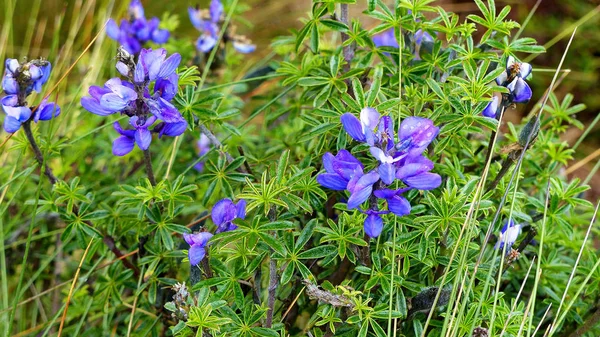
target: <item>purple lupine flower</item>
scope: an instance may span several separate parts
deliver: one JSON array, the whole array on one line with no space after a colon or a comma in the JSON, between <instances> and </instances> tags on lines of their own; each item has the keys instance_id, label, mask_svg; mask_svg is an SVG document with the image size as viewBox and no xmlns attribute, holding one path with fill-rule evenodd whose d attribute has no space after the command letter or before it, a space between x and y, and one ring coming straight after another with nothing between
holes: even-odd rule
<instances>
[{"instance_id":1,"label":"purple lupine flower","mask_svg":"<svg viewBox=\"0 0 600 337\"><path fill-rule=\"evenodd\" d=\"M441 176L430 172L435 165L422 154L440 131L430 119L419 117L409 117L403 120L398 131L398 142L394 143L394 129L393 122L389 116L381 117L375 109L365 107L360 114L360 119L348 112L340 117L344 128L353 139L371 145L370 153L379 163L378 168L365 174L363 164L346 150L342 150L334 157L330 152L324 155L323 162L326 173L319 174L316 179L322 186L335 190L346 190L350 192L347 204L348 209L359 208L366 200L371 200L366 211L360 211L367 215L364 225L365 233L371 237L380 235L383 225L382 214L392 213L398 216L410 215L411 205L401 194L411 189L430 190L438 187L441 183ZM382 211L372 197L386 200L388 211ZM387 188L397 180L401 181L406 187L395 190Z\"/></svg>"},{"instance_id":2,"label":"purple lupine flower","mask_svg":"<svg viewBox=\"0 0 600 337\"><path fill-rule=\"evenodd\" d=\"M200 139L196 142L198 156L201 157L203 156L210 151L210 147L211 143L210 139L205 135L201 133ZM194 170L195 168L198 172L202 172L205 164L204 161L200 161L194 165Z\"/></svg>"},{"instance_id":3,"label":"purple lupine flower","mask_svg":"<svg viewBox=\"0 0 600 337\"><path fill-rule=\"evenodd\" d=\"M507 246L506 251L508 253L510 252L510 248L514 245L521 231L522 227L520 224L515 224L513 220L509 219L504 225L501 230L499 234L498 241L493 248L498 249L504 249L505 244Z\"/></svg>"},{"instance_id":4,"label":"purple lupine flower","mask_svg":"<svg viewBox=\"0 0 600 337\"><path fill-rule=\"evenodd\" d=\"M329 152L323 156L323 165L327 173L320 174L316 177L318 183L327 188L334 190L346 190L348 184L355 176L363 174L363 167L362 163L346 150L341 149L335 157Z\"/></svg>"},{"instance_id":5,"label":"purple lupine flower","mask_svg":"<svg viewBox=\"0 0 600 337\"><path fill-rule=\"evenodd\" d=\"M240 199L237 204L234 204L232 200L225 198L216 203L213 207L211 212L211 216L213 221L217 227L216 233L230 231L235 229L238 227L232 222L237 218L241 219L245 219L246 213L245 209L246 207L246 202L244 199Z\"/></svg>"},{"instance_id":6,"label":"purple lupine flower","mask_svg":"<svg viewBox=\"0 0 600 337\"><path fill-rule=\"evenodd\" d=\"M120 156L127 154L133 150L135 144L144 151L148 149L152 139L151 133L157 133L160 139L163 135L172 136L179 136L187 129L187 123L180 113L170 101L175 97L178 89L178 77L176 70L181 60L181 56L176 53L168 57L165 49L141 49L136 62L134 56L121 48L118 55L117 69L127 79L114 78L107 81L103 87L91 86L88 91L90 96L83 97L80 102L85 109L97 115L104 116L119 113L130 117L129 123L135 130L123 130L117 122L114 129L121 135L113 144L113 154ZM151 129L155 122L158 123Z\"/></svg>"},{"instance_id":7,"label":"purple lupine flower","mask_svg":"<svg viewBox=\"0 0 600 337\"><path fill-rule=\"evenodd\" d=\"M384 47L399 48L399 44L397 39L395 35L394 28L390 28L382 32L373 36L372 39L376 47ZM423 42L428 42L430 43L434 41L434 39L430 34L423 30L419 28L413 35L415 46L414 56L416 61L421 59L419 53L421 46Z\"/></svg>"},{"instance_id":8,"label":"purple lupine flower","mask_svg":"<svg viewBox=\"0 0 600 337\"><path fill-rule=\"evenodd\" d=\"M513 56L509 56L506 65L506 72L504 72L496 78L496 83L501 86L505 86L509 91L508 103L526 103L532 98L532 91L531 89L525 80L532 72L532 66L528 63L517 62Z\"/></svg>"},{"instance_id":9,"label":"purple lupine flower","mask_svg":"<svg viewBox=\"0 0 600 337\"><path fill-rule=\"evenodd\" d=\"M109 37L118 42L126 50L132 54L138 54L141 50L145 43L151 41L158 44L162 44L166 43L170 35L167 30L159 28L160 20L155 17L149 20L144 17L144 8L139 0L132 0L128 10L128 15L129 19L122 19L119 26L112 18L108 21L106 30Z\"/></svg>"},{"instance_id":10,"label":"purple lupine flower","mask_svg":"<svg viewBox=\"0 0 600 337\"><path fill-rule=\"evenodd\" d=\"M208 10L202 10L198 8L190 7L188 9L189 18L195 28L202 33L196 43L197 50L203 53L209 53L217 44L222 26L224 22L223 15L224 8L220 0L212 0ZM257 47L252 44L250 40L243 36L232 34L227 30L223 37L223 41L231 41L234 48L241 53L252 53Z\"/></svg>"},{"instance_id":11,"label":"purple lupine flower","mask_svg":"<svg viewBox=\"0 0 600 337\"><path fill-rule=\"evenodd\" d=\"M381 212L369 210L364 213L368 214L364 223L364 229L365 233L370 237L378 237L381 233L383 229L384 225L383 220L380 215L388 213L390 212Z\"/></svg>"},{"instance_id":12,"label":"purple lupine flower","mask_svg":"<svg viewBox=\"0 0 600 337\"><path fill-rule=\"evenodd\" d=\"M197 266L206 255L206 248L208 241L212 238L213 234L206 232L199 232L201 233L186 234L188 233L183 234L184 239L190 246L188 251L188 255L189 261L191 266Z\"/></svg>"},{"instance_id":13,"label":"purple lupine flower","mask_svg":"<svg viewBox=\"0 0 600 337\"><path fill-rule=\"evenodd\" d=\"M492 118L496 118L496 113L498 108L499 102L499 100L497 96L493 96L491 101L490 101L486 107L482 112L482 115L486 117Z\"/></svg>"},{"instance_id":14,"label":"purple lupine flower","mask_svg":"<svg viewBox=\"0 0 600 337\"><path fill-rule=\"evenodd\" d=\"M7 95L1 99L2 109L6 115L4 122L4 128L6 132L13 133L17 131L22 124L32 119L36 123L41 120L49 120L60 114L60 108L54 103L49 103L45 98L40 104L33 113L31 108L26 105L26 98L34 91L41 92L43 84L48 81L51 71L51 63L42 59L37 59L22 63L15 59L7 59L5 62L5 71L2 80L2 89Z\"/></svg>"}]
</instances>

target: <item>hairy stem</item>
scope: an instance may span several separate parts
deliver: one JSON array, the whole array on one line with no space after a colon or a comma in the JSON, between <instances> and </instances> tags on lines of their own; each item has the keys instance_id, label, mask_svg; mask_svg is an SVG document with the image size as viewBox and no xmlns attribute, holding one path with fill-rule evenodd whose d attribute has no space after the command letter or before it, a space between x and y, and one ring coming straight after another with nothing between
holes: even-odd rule
<instances>
[{"instance_id":1,"label":"hairy stem","mask_svg":"<svg viewBox=\"0 0 600 337\"><path fill-rule=\"evenodd\" d=\"M270 260L269 272L270 270L270 278L268 290L268 301L267 299L268 308L266 320L266 328L271 328L272 327L275 302L276 293L278 280L277 269L277 265L275 260L272 257Z\"/></svg>"},{"instance_id":2,"label":"hairy stem","mask_svg":"<svg viewBox=\"0 0 600 337\"><path fill-rule=\"evenodd\" d=\"M149 150L145 150L143 151L144 155L144 162L146 167L146 171L148 178L153 186L157 185L156 184L156 181L153 170L152 166L151 155Z\"/></svg>"},{"instance_id":3,"label":"hairy stem","mask_svg":"<svg viewBox=\"0 0 600 337\"><path fill-rule=\"evenodd\" d=\"M224 146L222 144L215 135L202 124L199 125L200 130L211 142L213 144L219 149L220 149ZM225 155L228 162L232 162L234 159L230 154L224 151L223 152Z\"/></svg>"},{"instance_id":4,"label":"hairy stem","mask_svg":"<svg viewBox=\"0 0 600 337\"><path fill-rule=\"evenodd\" d=\"M37 161L42 169L49 180L53 185L57 183L58 179L54 175L50 168L45 164L44 158L40 149L33 135L31 128L31 119L22 124L24 130L27 138L34 152Z\"/></svg>"},{"instance_id":5,"label":"hairy stem","mask_svg":"<svg viewBox=\"0 0 600 337\"><path fill-rule=\"evenodd\" d=\"M272 327L276 294L278 282L277 267L277 263L271 255L269 267L269 276L268 297L267 302L268 308L265 325L268 329ZM273 205L270 210L268 216L271 222L275 222L277 219L276 209ZM277 239L275 234L275 239Z\"/></svg>"},{"instance_id":6,"label":"hairy stem","mask_svg":"<svg viewBox=\"0 0 600 337\"><path fill-rule=\"evenodd\" d=\"M354 56L354 44L352 43L343 47L343 56L346 63L344 65L344 72L348 72L351 67L351 63ZM340 21L347 26L350 27L349 20L349 8L348 4L341 4L340 6L341 10ZM342 32L341 35L342 45L349 39L349 34Z\"/></svg>"}]
</instances>

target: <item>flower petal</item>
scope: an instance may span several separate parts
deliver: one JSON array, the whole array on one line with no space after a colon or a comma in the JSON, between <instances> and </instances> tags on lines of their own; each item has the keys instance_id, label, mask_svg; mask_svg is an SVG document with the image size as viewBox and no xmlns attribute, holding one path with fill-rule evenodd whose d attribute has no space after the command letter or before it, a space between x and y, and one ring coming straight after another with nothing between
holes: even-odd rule
<instances>
[{"instance_id":1,"label":"flower petal","mask_svg":"<svg viewBox=\"0 0 600 337\"><path fill-rule=\"evenodd\" d=\"M236 205L236 217L242 219L242 220L245 219L246 213L246 204L247 204L246 200L242 199L240 199Z\"/></svg>"},{"instance_id":2,"label":"flower petal","mask_svg":"<svg viewBox=\"0 0 600 337\"><path fill-rule=\"evenodd\" d=\"M167 42L170 36L170 32L168 30L164 29L154 29L151 34L151 40L154 42L158 44L163 44Z\"/></svg>"},{"instance_id":3,"label":"flower petal","mask_svg":"<svg viewBox=\"0 0 600 337\"><path fill-rule=\"evenodd\" d=\"M2 82L2 87L5 93L11 95L18 94L19 92L19 85L17 81L11 76L7 75L5 75Z\"/></svg>"},{"instance_id":4,"label":"flower petal","mask_svg":"<svg viewBox=\"0 0 600 337\"><path fill-rule=\"evenodd\" d=\"M162 130L160 131L159 138L163 136L164 135L172 137L175 137L180 135L184 133L187 128L187 123L188 122L184 121L183 122L171 123L164 123Z\"/></svg>"},{"instance_id":5,"label":"flower petal","mask_svg":"<svg viewBox=\"0 0 600 337\"><path fill-rule=\"evenodd\" d=\"M349 113L344 113L340 118L342 124L345 130L354 140L363 142L366 140L361 123L353 114Z\"/></svg>"},{"instance_id":6,"label":"flower petal","mask_svg":"<svg viewBox=\"0 0 600 337\"><path fill-rule=\"evenodd\" d=\"M221 200L214 205L211 212L211 217L216 226L220 226L227 222L232 221L236 216L236 208L232 201L226 198Z\"/></svg>"},{"instance_id":7,"label":"flower petal","mask_svg":"<svg viewBox=\"0 0 600 337\"><path fill-rule=\"evenodd\" d=\"M141 127L136 130L135 135L135 141L139 147L143 150L147 150L148 149L152 139L152 135L149 130L143 127Z\"/></svg>"},{"instance_id":8,"label":"flower petal","mask_svg":"<svg viewBox=\"0 0 600 337\"><path fill-rule=\"evenodd\" d=\"M323 174L319 174L316 179L318 183L322 186L332 190L346 190L348 183L348 181L338 175L334 173L325 173Z\"/></svg>"},{"instance_id":9,"label":"flower petal","mask_svg":"<svg viewBox=\"0 0 600 337\"><path fill-rule=\"evenodd\" d=\"M4 130L8 133L13 133L19 130L20 127L22 123L20 122L15 118L11 116L6 116L4 120L4 125L3 123Z\"/></svg>"},{"instance_id":10,"label":"flower petal","mask_svg":"<svg viewBox=\"0 0 600 337\"><path fill-rule=\"evenodd\" d=\"M196 44L196 48L201 52L206 53L212 50L212 48L216 45L217 41L213 36L207 34L203 34L197 41Z\"/></svg>"},{"instance_id":11,"label":"flower petal","mask_svg":"<svg viewBox=\"0 0 600 337\"><path fill-rule=\"evenodd\" d=\"M436 188L440 186L441 182L441 178L438 174L426 172L421 174L403 179L403 180L407 185L416 189L423 190L431 190Z\"/></svg>"},{"instance_id":12,"label":"flower petal","mask_svg":"<svg viewBox=\"0 0 600 337\"><path fill-rule=\"evenodd\" d=\"M127 154L133 150L134 146L135 143L133 138L130 138L126 136L122 135L123 136L118 137L113 143L112 151L114 155L119 156L123 156Z\"/></svg>"},{"instance_id":13,"label":"flower petal","mask_svg":"<svg viewBox=\"0 0 600 337\"><path fill-rule=\"evenodd\" d=\"M157 76L159 78L166 78L172 75L176 71L179 64L181 60L181 55L177 53L174 53L165 60L162 64Z\"/></svg>"},{"instance_id":14,"label":"flower petal","mask_svg":"<svg viewBox=\"0 0 600 337\"><path fill-rule=\"evenodd\" d=\"M35 121L36 122L40 120L49 120L59 115L61 110L60 109L60 108L57 104L53 103L49 103L45 99L38 107L35 112L34 122Z\"/></svg>"},{"instance_id":15,"label":"flower petal","mask_svg":"<svg viewBox=\"0 0 600 337\"><path fill-rule=\"evenodd\" d=\"M377 111L376 109L368 107L361 109L360 116L360 121L363 126L371 130L375 130L379 122L380 115Z\"/></svg>"},{"instance_id":16,"label":"flower petal","mask_svg":"<svg viewBox=\"0 0 600 337\"><path fill-rule=\"evenodd\" d=\"M511 91L512 103L527 103L531 99L532 95L532 91L528 84L521 78L517 77L506 87Z\"/></svg>"},{"instance_id":17,"label":"flower petal","mask_svg":"<svg viewBox=\"0 0 600 337\"><path fill-rule=\"evenodd\" d=\"M498 106L498 98L497 96L493 96L491 101L490 101L486 107L482 112L483 116L491 118L495 118Z\"/></svg>"},{"instance_id":18,"label":"flower petal","mask_svg":"<svg viewBox=\"0 0 600 337\"><path fill-rule=\"evenodd\" d=\"M199 9L192 7L188 7L188 10L189 18L193 26L197 29L201 31L202 31L204 24L204 23L201 17L201 12Z\"/></svg>"},{"instance_id":19,"label":"flower petal","mask_svg":"<svg viewBox=\"0 0 600 337\"><path fill-rule=\"evenodd\" d=\"M390 163L383 163L379 165L378 170L380 176L382 181L386 184L388 185L392 184L396 177L396 169L394 165Z\"/></svg>"},{"instance_id":20,"label":"flower petal","mask_svg":"<svg viewBox=\"0 0 600 337\"><path fill-rule=\"evenodd\" d=\"M327 173L334 173L333 162L335 158L330 152L328 152L324 154L322 159L323 165Z\"/></svg>"},{"instance_id":21,"label":"flower petal","mask_svg":"<svg viewBox=\"0 0 600 337\"><path fill-rule=\"evenodd\" d=\"M408 117L403 120L398 133L399 135L399 143L395 146L408 146L407 151L412 154L421 154L439 133L439 128L435 127L433 123L430 119L419 117Z\"/></svg>"},{"instance_id":22,"label":"flower petal","mask_svg":"<svg viewBox=\"0 0 600 337\"><path fill-rule=\"evenodd\" d=\"M239 52L245 54L253 52L256 50L256 45L253 44L236 41L233 41L233 47Z\"/></svg>"},{"instance_id":23,"label":"flower petal","mask_svg":"<svg viewBox=\"0 0 600 337\"><path fill-rule=\"evenodd\" d=\"M191 266L195 266L198 265L205 256L206 255L206 251L204 246L196 245L194 245L189 248L188 252L188 256L189 260Z\"/></svg>"},{"instance_id":24,"label":"flower petal","mask_svg":"<svg viewBox=\"0 0 600 337\"><path fill-rule=\"evenodd\" d=\"M411 206L407 199L401 196L396 195L391 198L386 199L386 200L388 204L388 209L393 213L398 216L404 216L410 214L411 208Z\"/></svg>"},{"instance_id":25,"label":"flower petal","mask_svg":"<svg viewBox=\"0 0 600 337\"><path fill-rule=\"evenodd\" d=\"M112 93L108 94L103 95L100 101L100 105L101 105L103 109L111 111L118 111L122 110L126 107L128 106L129 102L123 99L123 98L116 94Z\"/></svg>"},{"instance_id":26,"label":"flower petal","mask_svg":"<svg viewBox=\"0 0 600 337\"><path fill-rule=\"evenodd\" d=\"M121 32L121 31L115 20L111 19L109 19L106 26L106 32L109 37L114 40L119 40Z\"/></svg>"},{"instance_id":27,"label":"flower petal","mask_svg":"<svg viewBox=\"0 0 600 337\"><path fill-rule=\"evenodd\" d=\"M101 105L99 101L91 97L82 97L80 102L81 102L82 107L89 111L90 112L101 116L105 116L110 115L116 112L116 109L115 111L106 109Z\"/></svg>"},{"instance_id":28,"label":"flower petal","mask_svg":"<svg viewBox=\"0 0 600 337\"><path fill-rule=\"evenodd\" d=\"M374 238L378 237L381 233L384 225L383 223L383 219L377 214L369 214L365 220L364 225L364 227L365 235L366 233L369 237Z\"/></svg>"}]
</instances>

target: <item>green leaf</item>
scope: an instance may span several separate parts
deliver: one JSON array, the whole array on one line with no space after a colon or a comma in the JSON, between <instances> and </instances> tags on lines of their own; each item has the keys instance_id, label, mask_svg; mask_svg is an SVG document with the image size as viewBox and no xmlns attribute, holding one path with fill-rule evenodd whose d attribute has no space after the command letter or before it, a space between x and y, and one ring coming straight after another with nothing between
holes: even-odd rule
<instances>
[{"instance_id":1,"label":"green leaf","mask_svg":"<svg viewBox=\"0 0 600 337\"><path fill-rule=\"evenodd\" d=\"M299 254L298 257L300 259L317 259L332 255L335 255L337 252L337 247L336 247L332 245L324 245L326 246L321 246L312 248Z\"/></svg>"},{"instance_id":2,"label":"green leaf","mask_svg":"<svg viewBox=\"0 0 600 337\"><path fill-rule=\"evenodd\" d=\"M286 250L282 243L270 235L265 233L260 232L258 235L259 235L263 242L264 242L275 251L281 255L281 256L285 256L286 254Z\"/></svg>"}]
</instances>

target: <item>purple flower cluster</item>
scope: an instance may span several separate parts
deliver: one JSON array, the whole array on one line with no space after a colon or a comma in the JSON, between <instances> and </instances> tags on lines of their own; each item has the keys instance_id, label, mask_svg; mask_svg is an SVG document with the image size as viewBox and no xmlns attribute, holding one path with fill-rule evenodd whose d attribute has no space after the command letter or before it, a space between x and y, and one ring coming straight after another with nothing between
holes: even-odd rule
<instances>
[{"instance_id":1,"label":"purple flower cluster","mask_svg":"<svg viewBox=\"0 0 600 337\"><path fill-rule=\"evenodd\" d=\"M399 44L395 36L394 28L390 28L372 37L374 43L376 47L386 47L399 48ZM415 47L415 53L414 51L415 60L420 60L419 50L423 42L433 42L434 40L430 34L423 30L420 29L415 32L413 36Z\"/></svg>"},{"instance_id":2,"label":"purple flower cluster","mask_svg":"<svg viewBox=\"0 0 600 337\"><path fill-rule=\"evenodd\" d=\"M363 108L359 119L349 112L341 116L341 121L346 132L355 140L370 145L370 153L379 163L378 168L366 173L364 171L364 165L347 150L342 150L335 156L327 152L322 159L326 173L317 175L317 181L323 186L333 190L346 190L351 193L347 203L348 209L354 209L369 200L369 208L364 212L367 216L364 225L365 233L371 237L379 236L383 228L383 221L380 215L390 213L400 216L409 215L411 208L410 203L401 195L410 189L429 190L436 188L441 184L441 176L430 172L435 165L422 154L440 131L431 120L419 117L409 117L403 120L398 131L398 140L396 144L393 122L390 116L381 117L374 108ZM377 198L386 201L388 210L378 210ZM402 182L405 187L394 189L389 187L397 181Z\"/></svg>"},{"instance_id":3,"label":"purple flower cluster","mask_svg":"<svg viewBox=\"0 0 600 337\"><path fill-rule=\"evenodd\" d=\"M149 20L144 17L144 8L139 0L133 0L130 4L128 11L129 19L122 19L119 26L112 18L108 21L106 30L109 37L117 41L131 54L138 54L146 42L151 41L160 44L166 43L170 34L167 30L159 28L160 20L155 17Z\"/></svg>"},{"instance_id":4,"label":"purple flower cluster","mask_svg":"<svg viewBox=\"0 0 600 337\"><path fill-rule=\"evenodd\" d=\"M85 109L97 115L106 116L119 112L130 117L129 122L132 129L123 129L117 121L114 125L114 129L121 135L113 142L113 154L120 156L126 155L133 150L136 143L141 150L147 150L152 140L152 132L158 134L159 138L163 136L179 136L187 129L187 123L178 110L170 103L177 93L179 78L176 71L182 57L176 53L168 57L166 52L163 48L155 50L149 49L142 49L136 61L127 51L121 49L119 53L116 68L127 79L114 78L107 81L103 87L91 86L88 91L90 95L82 98L81 103ZM152 93L149 88L153 87Z\"/></svg>"},{"instance_id":5,"label":"purple flower cluster","mask_svg":"<svg viewBox=\"0 0 600 337\"><path fill-rule=\"evenodd\" d=\"M208 10L202 10L198 8L190 7L188 9L190 20L195 28L201 32L202 34L196 43L196 48L203 53L208 53L216 46L219 38L219 33L222 28L224 22L223 13L224 8L220 0L212 0ZM243 36L232 34L228 31L223 36L223 42L231 41L234 48L241 53L249 53L255 50L256 46L252 44L250 40Z\"/></svg>"},{"instance_id":6,"label":"purple flower cluster","mask_svg":"<svg viewBox=\"0 0 600 337\"><path fill-rule=\"evenodd\" d=\"M217 227L216 233L225 232L237 229L237 227L233 222L236 218L245 219L246 213L246 200L240 199L236 205L232 200L225 198L216 203L213 207L211 213L212 220ZM184 234L184 240L190 245L190 249L188 251L188 256L191 266L197 266L206 254L206 247L209 240L213 235L213 234L206 232L201 232L194 234Z\"/></svg>"},{"instance_id":7,"label":"purple flower cluster","mask_svg":"<svg viewBox=\"0 0 600 337\"><path fill-rule=\"evenodd\" d=\"M60 109L57 104L48 102L46 98L41 102L39 106L32 111L27 105L26 98L34 91L40 93L43 85L48 81L51 71L51 63L45 60L37 59L22 63L15 59L7 59L5 62L5 71L2 80L2 89L8 95L1 99L2 109L6 115L3 126L6 132L13 133L17 131L23 123L33 119L36 123L41 120L49 120L60 114Z\"/></svg>"},{"instance_id":8,"label":"purple flower cluster","mask_svg":"<svg viewBox=\"0 0 600 337\"><path fill-rule=\"evenodd\" d=\"M201 134L200 138L197 142L198 156L201 157L203 156L210 151L210 147L211 143L210 139L205 135ZM202 172L205 164L204 161L200 161L194 165L194 170L195 168L198 172Z\"/></svg>"},{"instance_id":9,"label":"purple flower cluster","mask_svg":"<svg viewBox=\"0 0 600 337\"><path fill-rule=\"evenodd\" d=\"M484 116L492 118L497 118L498 109L499 105L508 106L514 103L526 103L532 98L532 91L531 89L525 80L532 72L532 66L528 63L521 63L516 61L514 57L509 56L506 65L506 71L496 78L496 83L507 88L509 92L508 94L504 94L501 103L495 95L482 112Z\"/></svg>"}]
</instances>

